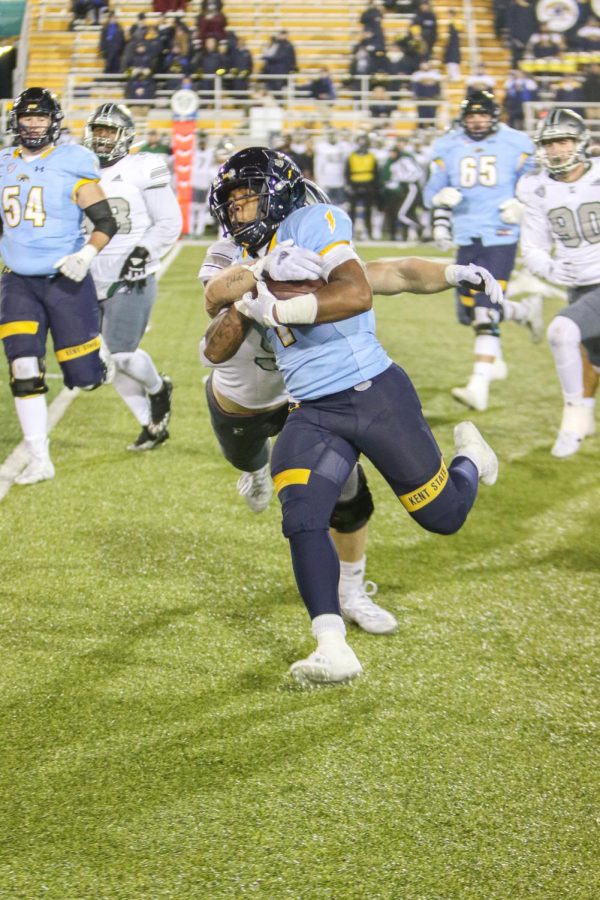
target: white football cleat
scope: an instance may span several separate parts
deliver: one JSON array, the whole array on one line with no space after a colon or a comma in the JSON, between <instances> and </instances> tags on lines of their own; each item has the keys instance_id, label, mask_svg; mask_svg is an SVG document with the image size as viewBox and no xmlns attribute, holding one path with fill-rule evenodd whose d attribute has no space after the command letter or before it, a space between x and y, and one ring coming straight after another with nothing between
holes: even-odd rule
<instances>
[{"instance_id":1,"label":"white football cleat","mask_svg":"<svg viewBox=\"0 0 600 900\"><path fill-rule=\"evenodd\" d=\"M543 338L545 334L545 328L543 314L543 296L534 294L527 297L521 301L521 306L522 316L521 321L525 326L529 328L532 343L539 343Z\"/></svg>"},{"instance_id":2,"label":"white football cleat","mask_svg":"<svg viewBox=\"0 0 600 900\"><path fill-rule=\"evenodd\" d=\"M14 478L14 483L20 485L29 485L43 481L52 479L55 474L55 469L49 457L33 457L22 472Z\"/></svg>"},{"instance_id":3,"label":"white football cleat","mask_svg":"<svg viewBox=\"0 0 600 900\"><path fill-rule=\"evenodd\" d=\"M550 453L556 458L566 458L575 454L580 448L584 438L593 435L595 430L594 408L583 405L571 405L567 404L564 408L559 433Z\"/></svg>"},{"instance_id":4,"label":"white football cleat","mask_svg":"<svg viewBox=\"0 0 600 900\"><path fill-rule=\"evenodd\" d=\"M495 357L494 361L491 368L490 381L496 381L505 380L508 375L508 367L504 359L500 357Z\"/></svg>"},{"instance_id":5,"label":"white football cleat","mask_svg":"<svg viewBox=\"0 0 600 900\"><path fill-rule=\"evenodd\" d=\"M480 375L472 375L466 387L462 388L458 387L452 389L451 393L454 398L466 406L477 411L485 411L488 405L489 389L489 383L487 379Z\"/></svg>"},{"instance_id":6,"label":"white football cleat","mask_svg":"<svg viewBox=\"0 0 600 900\"><path fill-rule=\"evenodd\" d=\"M464 421L454 427L455 456L463 456L471 460L477 468L480 480L486 485L492 485L496 482L498 474L498 460L495 453L472 422Z\"/></svg>"},{"instance_id":7,"label":"white football cleat","mask_svg":"<svg viewBox=\"0 0 600 900\"><path fill-rule=\"evenodd\" d=\"M377 585L371 581L365 581L356 589L345 592L340 588L339 597L340 607L343 618L356 624L363 630L372 634L391 634L398 628L398 623L394 616L370 599L377 593Z\"/></svg>"},{"instance_id":8,"label":"white football cleat","mask_svg":"<svg viewBox=\"0 0 600 900\"><path fill-rule=\"evenodd\" d=\"M237 485L238 492L245 500L251 510L255 513L259 513L265 510L269 504L273 491L273 484L270 474L270 464L268 463L260 469L254 472L244 472L238 480Z\"/></svg>"},{"instance_id":9,"label":"white football cleat","mask_svg":"<svg viewBox=\"0 0 600 900\"><path fill-rule=\"evenodd\" d=\"M326 654L318 649L312 652L307 658L295 662L290 669L290 674L301 685L308 686L313 684L342 683L349 681L361 674L363 670L359 661L351 647L346 645L342 648L331 648Z\"/></svg>"}]
</instances>

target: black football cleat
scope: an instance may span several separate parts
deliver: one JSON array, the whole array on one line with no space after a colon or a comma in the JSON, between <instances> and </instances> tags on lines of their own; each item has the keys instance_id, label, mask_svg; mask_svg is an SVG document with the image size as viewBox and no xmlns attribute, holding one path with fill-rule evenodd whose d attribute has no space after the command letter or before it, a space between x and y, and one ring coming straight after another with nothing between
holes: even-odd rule
<instances>
[{"instance_id":1,"label":"black football cleat","mask_svg":"<svg viewBox=\"0 0 600 900\"><path fill-rule=\"evenodd\" d=\"M151 421L148 427L151 434L159 435L167 427L171 414L171 398L173 387L171 380L168 376L161 375L162 381L162 387L158 392L149 395L151 414Z\"/></svg>"},{"instance_id":2,"label":"black football cleat","mask_svg":"<svg viewBox=\"0 0 600 900\"><path fill-rule=\"evenodd\" d=\"M131 451L144 451L151 450L163 443L169 438L169 433L166 427L153 434L150 430L148 426L143 426L142 430L133 444L128 445L127 449Z\"/></svg>"}]
</instances>

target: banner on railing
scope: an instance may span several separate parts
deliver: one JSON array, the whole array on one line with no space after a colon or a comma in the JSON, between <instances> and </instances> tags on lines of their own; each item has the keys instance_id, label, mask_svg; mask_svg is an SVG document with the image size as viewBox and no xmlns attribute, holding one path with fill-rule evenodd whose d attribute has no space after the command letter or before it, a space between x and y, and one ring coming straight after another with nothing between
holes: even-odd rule
<instances>
[{"instance_id":1,"label":"banner on railing","mask_svg":"<svg viewBox=\"0 0 600 900\"><path fill-rule=\"evenodd\" d=\"M197 112L200 100L194 90L182 89L175 92L171 98L171 108L173 112L172 127L172 145L177 197L182 212L183 222L183 234L189 234L191 204L192 198L192 169Z\"/></svg>"}]
</instances>

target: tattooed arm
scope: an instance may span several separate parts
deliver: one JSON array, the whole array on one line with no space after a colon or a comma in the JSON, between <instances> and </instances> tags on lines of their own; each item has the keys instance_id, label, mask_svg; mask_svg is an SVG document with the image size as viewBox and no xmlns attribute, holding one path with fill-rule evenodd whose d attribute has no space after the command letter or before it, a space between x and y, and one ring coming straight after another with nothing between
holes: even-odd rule
<instances>
[{"instance_id":1,"label":"tattooed arm","mask_svg":"<svg viewBox=\"0 0 600 900\"><path fill-rule=\"evenodd\" d=\"M245 293L253 290L256 286L256 278L247 266L235 264L222 269L219 273L214 275L205 286L205 307L208 314L212 319L224 307L229 305L240 298Z\"/></svg>"},{"instance_id":2,"label":"tattooed arm","mask_svg":"<svg viewBox=\"0 0 600 900\"><path fill-rule=\"evenodd\" d=\"M227 361L235 354L243 342L252 324L250 320L242 316L234 306L230 306L226 310L222 311L209 326L201 342L201 352L208 362L215 365Z\"/></svg>"}]
</instances>

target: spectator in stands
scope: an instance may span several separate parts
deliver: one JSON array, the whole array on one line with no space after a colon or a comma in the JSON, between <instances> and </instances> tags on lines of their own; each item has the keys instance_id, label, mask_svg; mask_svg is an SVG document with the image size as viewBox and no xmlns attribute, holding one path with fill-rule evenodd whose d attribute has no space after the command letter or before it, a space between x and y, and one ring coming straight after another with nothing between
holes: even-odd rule
<instances>
[{"instance_id":1,"label":"spectator in stands","mask_svg":"<svg viewBox=\"0 0 600 900\"><path fill-rule=\"evenodd\" d=\"M126 46L122 61L122 70L127 71L131 69L147 69L153 72L158 58L158 48L154 46L148 40L135 40L129 42Z\"/></svg>"},{"instance_id":2,"label":"spectator in stands","mask_svg":"<svg viewBox=\"0 0 600 900\"><path fill-rule=\"evenodd\" d=\"M207 3L205 11L201 11L197 19L197 36L204 47L208 38L214 38L216 42L226 38L227 18L219 6L214 0Z\"/></svg>"},{"instance_id":3,"label":"spectator in stands","mask_svg":"<svg viewBox=\"0 0 600 900\"><path fill-rule=\"evenodd\" d=\"M293 44L289 41L287 31L282 29L270 38L270 43L262 54L263 66L263 75L275 75L286 76L297 71L296 53ZM278 79L268 78L268 86L271 91L281 91L287 82L287 77Z\"/></svg>"},{"instance_id":4,"label":"spectator in stands","mask_svg":"<svg viewBox=\"0 0 600 900\"><path fill-rule=\"evenodd\" d=\"M573 75L567 75L553 85L554 91L554 101L561 106L570 107L574 104L583 102L584 97L581 79Z\"/></svg>"},{"instance_id":5,"label":"spectator in stands","mask_svg":"<svg viewBox=\"0 0 600 900\"><path fill-rule=\"evenodd\" d=\"M104 60L104 73L109 74L115 74L121 72L121 59L125 44L125 38L123 29L116 19L115 13L109 10L106 22L102 25L99 48L101 56Z\"/></svg>"},{"instance_id":6,"label":"spectator in stands","mask_svg":"<svg viewBox=\"0 0 600 900\"><path fill-rule=\"evenodd\" d=\"M185 11L188 0L153 0L153 8L155 12L162 13L181 11Z\"/></svg>"},{"instance_id":7,"label":"spectator in stands","mask_svg":"<svg viewBox=\"0 0 600 900\"><path fill-rule=\"evenodd\" d=\"M476 92L483 91L494 93L496 78L487 72L484 65L480 63L476 68L474 72L466 78L467 97Z\"/></svg>"},{"instance_id":8,"label":"spectator in stands","mask_svg":"<svg viewBox=\"0 0 600 900\"><path fill-rule=\"evenodd\" d=\"M509 34L509 41L512 53L512 68L516 69L531 35L537 30L538 25L535 10L535 0L512 0L508 9L507 22Z\"/></svg>"},{"instance_id":9,"label":"spectator in stands","mask_svg":"<svg viewBox=\"0 0 600 900\"><path fill-rule=\"evenodd\" d=\"M414 18L414 24L419 25L421 30L421 35L427 46L428 50L428 57L430 57L434 46L437 40L437 18L429 0L423 0L419 9Z\"/></svg>"},{"instance_id":10,"label":"spectator in stands","mask_svg":"<svg viewBox=\"0 0 600 900\"><path fill-rule=\"evenodd\" d=\"M349 78L344 81L345 85L352 91L357 92L366 89L370 89L371 76L375 73L375 64L374 59L365 48L359 48L350 61Z\"/></svg>"},{"instance_id":11,"label":"spectator in stands","mask_svg":"<svg viewBox=\"0 0 600 900\"><path fill-rule=\"evenodd\" d=\"M395 107L394 101L390 98L388 90L383 84L379 83L373 86L369 100L369 114L372 118L385 120L384 124L389 120Z\"/></svg>"},{"instance_id":12,"label":"spectator in stands","mask_svg":"<svg viewBox=\"0 0 600 900\"><path fill-rule=\"evenodd\" d=\"M575 39L577 47L582 50L590 52L596 52L600 51L600 21L596 15L590 15L585 24L576 31Z\"/></svg>"},{"instance_id":13,"label":"spectator in stands","mask_svg":"<svg viewBox=\"0 0 600 900\"><path fill-rule=\"evenodd\" d=\"M106 11L108 6L108 0L72 0L71 7L73 18L68 29L73 30L77 24L85 23L89 13L92 13L92 19L94 26L99 24L100 14Z\"/></svg>"},{"instance_id":14,"label":"spectator in stands","mask_svg":"<svg viewBox=\"0 0 600 900\"><path fill-rule=\"evenodd\" d=\"M253 59L251 51L247 48L244 38L238 38L237 43L232 52L232 72L231 89L236 92L247 91L249 87L249 78L253 71Z\"/></svg>"},{"instance_id":15,"label":"spectator in stands","mask_svg":"<svg viewBox=\"0 0 600 900\"><path fill-rule=\"evenodd\" d=\"M201 47L194 56L192 63L192 70L195 74L195 85L197 90L208 92L214 91L215 81L214 77L219 69L221 61L216 38L207 36L203 49Z\"/></svg>"},{"instance_id":16,"label":"spectator in stands","mask_svg":"<svg viewBox=\"0 0 600 900\"><path fill-rule=\"evenodd\" d=\"M457 82L460 78L461 49L460 46L460 32L462 29L462 24L454 9L449 9L450 18L448 24L448 30L443 55L443 61L446 66L446 71L451 82Z\"/></svg>"},{"instance_id":17,"label":"spectator in stands","mask_svg":"<svg viewBox=\"0 0 600 900\"><path fill-rule=\"evenodd\" d=\"M536 100L538 96L538 85L534 79L519 70L512 70L504 86L505 92L504 107L509 127L523 130L524 122L524 103Z\"/></svg>"},{"instance_id":18,"label":"spectator in stands","mask_svg":"<svg viewBox=\"0 0 600 900\"><path fill-rule=\"evenodd\" d=\"M413 94L416 100L434 101L439 99L441 95L441 86L442 76L438 69L428 60L424 60L419 68L411 77L411 86ZM423 125L434 124L437 112L437 104L417 104L417 118L423 121Z\"/></svg>"},{"instance_id":19,"label":"spectator in stands","mask_svg":"<svg viewBox=\"0 0 600 900\"><path fill-rule=\"evenodd\" d=\"M583 100L585 103L596 104L600 103L600 64L596 63L592 63L588 68L586 72L582 87ZM591 110L586 110L587 117L591 119L597 118L598 114Z\"/></svg>"},{"instance_id":20,"label":"spectator in stands","mask_svg":"<svg viewBox=\"0 0 600 900\"><path fill-rule=\"evenodd\" d=\"M350 216L354 224L356 236L359 237L361 232L370 240L372 232L372 211L378 195L378 163L375 155L370 148L369 139L366 134L362 134L357 137L355 150L350 153L346 161L345 173ZM358 218L359 208L363 211L364 227Z\"/></svg>"},{"instance_id":21,"label":"spectator in stands","mask_svg":"<svg viewBox=\"0 0 600 900\"><path fill-rule=\"evenodd\" d=\"M383 49L385 45L382 22L383 22L383 13L379 5L378 0L368 0L368 4L366 8L361 14L359 20L364 29L368 29L378 40L381 48Z\"/></svg>"},{"instance_id":22,"label":"spectator in stands","mask_svg":"<svg viewBox=\"0 0 600 900\"><path fill-rule=\"evenodd\" d=\"M411 65L411 60L406 58L405 53L401 50L397 44L394 44L386 54L385 61L385 73L387 77L387 85L390 92L397 92L408 87L409 81L408 77L415 69Z\"/></svg>"},{"instance_id":23,"label":"spectator in stands","mask_svg":"<svg viewBox=\"0 0 600 900\"><path fill-rule=\"evenodd\" d=\"M153 75L149 68L133 68L128 71L128 78L125 89L125 99L139 101L146 100L150 100L155 97L156 89Z\"/></svg>"},{"instance_id":24,"label":"spectator in stands","mask_svg":"<svg viewBox=\"0 0 600 900\"><path fill-rule=\"evenodd\" d=\"M174 38L171 48L164 58L163 66L166 73L171 74L181 74L189 75L192 70L192 52L191 41L188 33L176 25Z\"/></svg>"},{"instance_id":25,"label":"spectator in stands","mask_svg":"<svg viewBox=\"0 0 600 900\"><path fill-rule=\"evenodd\" d=\"M145 13L142 12L138 14L137 18L131 26L129 32L129 41L141 40L145 39L148 28Z\"/></svg>"},{"instance_id":26,"label":"spectator in stands","mask_svg":"<svg viewBox=\"0 0 600 900\"><path fill-rule=\"evenodd\" d=\"M547 24L542 23L537 31L530 36L525 48L525 55L537 59L558 57L564 49L564 38L556 32L551 32Z\"/></svg>"},{"instance_id":27,"label":"spectator in stands","mask_svg":"<svg viewBox=\"0 0 600 900\"><path fill-rule=\"evenodd\" d=\"M326 193L334 205L343 205L345 197L345 166L348 153L345 146L340 140L339 134L333 129L329 129L322 138L315 143L313 164L315 181Z\"/></svg>"},{"instance_id":28,"label":"spectator in stands","mask_svg":"<svg viewBox=\"0 0 600 900\"><path fill-rule=\"evenodd\" d=\"M323 66L319 71L316 78L308 84L306 88L310 97L318 101L334 102L336 95L335 87L327 66Z\"/></svg>"},{"instance_id":29,"label":"spectator in stands","mask_svg":"<svg viewBox=\"0 0 600 900\"><path fill-rule=\"evenodd\" d=\"M385 41L382 33L378 34L367 28L363 28L360 39L352 47L351 52L355 53L359 48L363 47L373 56L385 50Z\"/></svg>"},{"instance_id":30,"label":"spectator in stands","mask_svg":"<svg viewBox=\"0 0 600 900\"><path fill-rule=\"evenodd\" d=\"M508 25L508 9L510 5L510 0L493 0L494 22L494 29L496 37L500 40L504 40Z\"/></svg>"},{"instance_id":31,"label":"spectator in stands","mask_svg":"<svg viewBox=\"0 0 600 900\"><path fill-rule=\"evenodd\" d=\"M412 24L408 29L405 35L397 41L399 48L404 52L407 63L410 68L410 74L414 73L419 67L422 61L428 58L428 47L421 34L420 26Z\"/></svg>"},{"instance_id":32,"label":"spectator in stands","mask_svg":"<svg viewBox=\"0 0 600 900\"><path fill-rule=\"evenodd\" d=\"M145 142L140 146L140 152L146 152L166 155L170 155L172 151L167 139L166 135L160 135L158 131L153 129L148 132Z\"/></svg>"}]
</instances>

